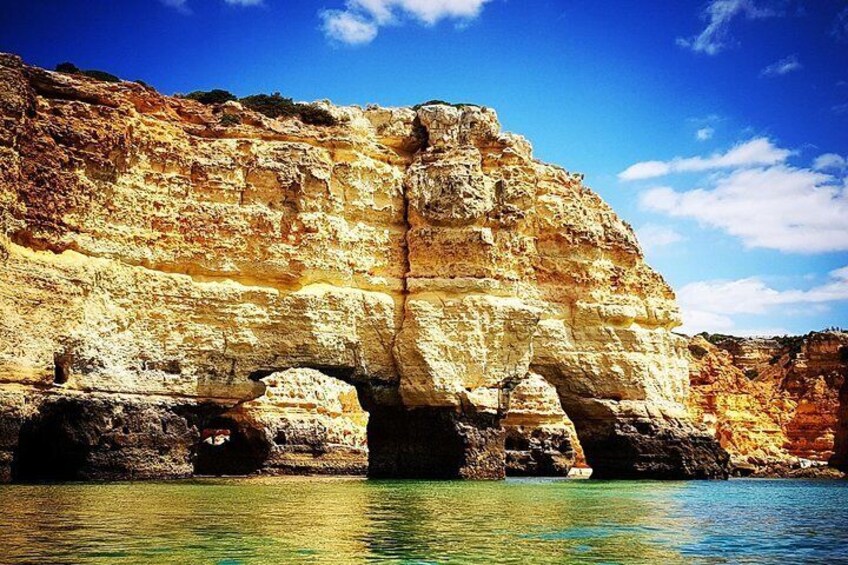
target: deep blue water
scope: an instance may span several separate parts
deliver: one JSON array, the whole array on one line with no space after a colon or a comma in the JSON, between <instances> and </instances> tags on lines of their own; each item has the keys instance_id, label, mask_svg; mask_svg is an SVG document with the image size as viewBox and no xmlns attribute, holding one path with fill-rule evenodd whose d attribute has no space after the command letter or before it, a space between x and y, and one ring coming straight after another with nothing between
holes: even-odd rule
<instances>
[{"instance_id":1,"label":"deep blue water","mask_svg":"<svg viewBox=\"0 0 848 565\"><path fill-rule=\"evenodd\" d=\"M219 479L150 483L114 483L0 486L0 563L70 563L93 564L155 563L267 564L280 563L345 564L349 563L468 564L518 563L848 563L848 481L766 480L734 480L726 482L611 482L566 480L510 480L503 482L413 482L342 479L281 478L277 479Z\"/></svg>"}]
</instances>

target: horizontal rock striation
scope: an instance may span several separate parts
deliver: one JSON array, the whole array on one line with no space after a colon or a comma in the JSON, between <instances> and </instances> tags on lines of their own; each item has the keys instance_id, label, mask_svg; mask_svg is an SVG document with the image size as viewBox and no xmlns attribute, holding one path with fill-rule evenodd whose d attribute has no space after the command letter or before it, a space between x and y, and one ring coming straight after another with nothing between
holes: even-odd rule
<instances>
[{"instance_id":1,"label":"horizontal rock striation","mask_svg":"<svg viewBox=\"0 0 848 565\"><path fill-rule=\"evenodd\" d=\"M790 476L833 475L827 464L845 468L847 402L844 395L848 373L848 333L831 331L778 340L727 338L710 343L701 336L694 337L690 343L692 393L689 401L694 417L706 425L730 454L736 473L763 476Z\"/></svg>"},{"instance_id":2,"label":"horizontal rock striation","mask_svg":"<svg viewBox=\"0 0 848 565\"><path fill-rule=\"evenodd\" d=\"M294 118L270 119L233 103L212 106L165 96L136 83L109 83L27 67L16 56L0 54L0 467L5 478L52 478L33 446L39 443L78 453L60 477L185 476L200 472L354 471L362 436L345 435L352 413L326 408L337 397L327 378L354 388L367 418L370 475L493 478L504 475L506 433L501 422L520 383L528 377L551 385L575 427L587 461L599 476L689 478L727 475L719 443L693 426L683 403L688 389L686 341L669 331L680 323L672 291L644 262L633 232L577 175L535 160L526 139L502 132L493 110L472 106L425 105L421 109L323 106L340 122L334 126L307 125ZM295 418L297 404L316 391L307 381L328 395ZM295 423L307 420L325 432L305 431Z\"/></svg>"}]
</instances>

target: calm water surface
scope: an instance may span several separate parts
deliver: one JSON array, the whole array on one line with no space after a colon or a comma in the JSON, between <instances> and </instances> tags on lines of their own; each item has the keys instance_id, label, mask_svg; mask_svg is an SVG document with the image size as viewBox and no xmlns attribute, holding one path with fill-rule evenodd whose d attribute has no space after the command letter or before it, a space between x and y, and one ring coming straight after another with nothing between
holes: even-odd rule
<instances>
[{"instance_id":1,"label":"calm water surface","mask_svg":"<svg viewBox=\"0 0 848 565\"><path fill-rule=\"evenodd\" d=\"M405 482L346 479L281 478L277 479L216 479L179 482L0 486L0 563L46 563L119 564L128 563L297 564L398 563L421 564L572 563L848 563L848 481L798 481L744 480L688 483L513 480L502 482Z\"/></svg>"}]
</instances>

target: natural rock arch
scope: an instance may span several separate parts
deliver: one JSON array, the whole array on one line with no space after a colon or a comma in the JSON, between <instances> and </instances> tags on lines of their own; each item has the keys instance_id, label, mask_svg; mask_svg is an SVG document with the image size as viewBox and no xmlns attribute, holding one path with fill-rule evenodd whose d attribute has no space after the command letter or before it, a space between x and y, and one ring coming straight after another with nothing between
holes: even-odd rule
<instances>
[{"instance_id":1,"label":"natural rock arch","mask_svg":"<svg viewBox=\"0 0 848 565\"><path fill-rule=\"evenodd\" d=\"M202 475L279 474L364 474L367 469L367 452L365 434L367 415L361 405L355 388L339 379L316 370L300 368L276 372L261 379L265 387L261 396L239 404L207 422L201 436L193 473Z\"/></svg>"},{"instance_id":2,"label":"natural rock arch","mask_svg":"<svg viewBox=\"0 0 848 565\"><path fill-rule=\"evenodd\" d=\"M538 374L530 373L509 391L509 407L501 423L505 431L506 471L508 476L567 476L576 463L585 467L583 451L572 422L563 409L556 389Z\"/></svg>"}]
</instances>

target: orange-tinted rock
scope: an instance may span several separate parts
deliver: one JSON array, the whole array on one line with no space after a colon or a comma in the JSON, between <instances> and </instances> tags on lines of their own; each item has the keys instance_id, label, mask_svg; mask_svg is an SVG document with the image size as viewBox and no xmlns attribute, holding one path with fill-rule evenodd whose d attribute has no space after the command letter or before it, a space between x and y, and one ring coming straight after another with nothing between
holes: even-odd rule
<instances>
[{"instance_id":1,"label":"orange-tinted rock","mask_svg":"<svg viewBox=\"0 0 848 565\"><path fill-rule=\"evenodd\" d=\"M739 472L759 474L793 475L807 473L804 469L839 462L838 451L844 436L845 406L844 392L848 363L845 353L848 342L848 334L840 332L823 332L790 339L722 339L714 346L699 335L691 339L689 347L691 363L689 407L694 416L711 431L730 454Z\"/></svg>"}]
</instances>

